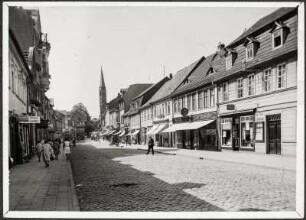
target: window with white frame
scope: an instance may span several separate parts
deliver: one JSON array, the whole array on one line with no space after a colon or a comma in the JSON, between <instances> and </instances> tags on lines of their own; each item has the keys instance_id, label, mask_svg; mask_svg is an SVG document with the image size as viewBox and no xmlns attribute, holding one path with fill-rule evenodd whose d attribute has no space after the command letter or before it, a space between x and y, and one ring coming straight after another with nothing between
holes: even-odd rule
<instances>
[{"instance_id":1,"label":"window with white frame","mask_svg":"<svg viewBox=\"0 0 306 220\"><path fill-rule=\"evenodd\" d=\"M271 90L271 86L272 82L271 81L272 79L271 74L272 76L271 72L271 68L264 70L263 75L263 80L262 78L263 84L263 92L267 92Z\"/></svg>"},{"instance_id":2,"label":"window with white frame","mask_svg":"<svg viewBox=\"0 0 306 220\"><path fill-rule=\"evenodd\" d=\"M287 72L286 68L286 64L285 63L283 64L277 65L277 89L281 89L286 87L286 72Z\"/></svg>"},{"instance_id":3,"label":"window with white frame","mask_svg":"<svg viewBox=\"0 0 306 220\"><path fill-rule=\"evenodd\" d=\"M230 69L232 66L232 55L230 54L226 56L226 70Z\"/></svg>"},{"instance_id":4,"label":"window with white frame","mask_svg":"<svg viewBox=\"0 0 306 220\"><path fill-rule=\"evenodd\" d=\"M237 98L242 98L243 96L244 89L243 86L243 78L238 78L237 81Z\"/></svg>"},{"instance_id":5,"label":"window with white frame","mask_svg":"<svg viewBox=\"0 0 306 220\"><path fill-rule=\"evenodd\" d=\"M174 101L174 111L175 113L178 112L178 101L176 98Z\"/></svg>"},{"instance_id":6,"label":"window with white frame","mask_svg":"<svg viewBox=\"0 0 306 220\"><path fill-rule=\"evenodd\" d=\"M209 107L208 96L208 92L206 89L204 92L204 108L208 108Z\"/></svg>"},{"instance_id":7,"label":"window with white frame","mask_svg":"<svg viewBox=\"0 0 306 220\"><path fill-rule=\"evenodd\" d=\"M185 95L182 99L182 106L183 108L186 107L186 97Z\"/></svg>"},{"instance_id":8,"label":"window with white frame","mask_svg":"<svg viewBox=\"0 0 306 220\"><path fill-rule=\"evenodd\" d=\"M178 112L180 112L182 107L182 98L179 98L178 101Z\"/></svg>"},{"instance_id":9,"label":"window with white frame","mask_svg":"<svg viewBox=\"0 0 306 220\"><path fill-rule=\"evenodd\" d=\"M187 107L190 111L192 109L191 102L192 104L191 100L191 97L193 96L189 95L187 97Z\"/></svg>"},{"instance_id":10,"label":"window with white frame","mask_svg":"<svg viewBox=\"0 0 306 220\"><path fill-rule=\"evenodd\" d=\"M283 29L279 29L275 31L272 34L272 39L273 49L276 49L282 46L283 44Z\"/></svg>"},{"instance_id":11,"label":"window with white frame","mask_svg":"<svg viewBox=\"0 0 306 220\"><path fill-rule=\"evenodd\" d=\"M251 43L247 45L246 48L246 60L250 60L253 59L254 55L254 45L255 44Z\"/></svg>"},{"instance_id":12,"label":"window with white frame","mask_svg":"<svg viewBox=\"0 0 306 220\"><path fill-rule=\"evenodd\" d=\"M255 94L255 78L254 74L252 74L248 76L248 96L256 95Z\"/></svg>"},{"instance_id":13,"label":"window with white frame","mask_svg":"<svg viewBox=\"0 0 306 220\"><path fill-rule=\"evenodd\" d=\"M211 88L210 91L210 107L214 107L215 105L215 95L214 88Z\"/></svg>"},{"instance_id":14,"label":"window with white frame","mask_svg":"<svg viewBox=\"0 0 306 220\"><path fill-rule=\"evenodd\" d=\"M171 104L170 100L168 103L167 110L168 116L170 113L170 102Z\"/></svg>"},{"instance_id":15,"label":"window with white frame","mask_svg":"<svg viewBox=\"0 0 306 220\"><path fill-rule=\"evenodd\" d=\"M228 83L226 82L227 83L223 83L222 86L222 101L224 102L228 101Z\"/></svg>"},{"instance_id":16,"label":"window with white frame","mask_svg":"<svg viewBox=\"0 0 306 220\"><path fill-rule=\"evenodd\" d=\"M192 95L192 110L195 111L196 109L196 103L197 105L196 100L197 102L196 97L196 93L195 93L193 94Z\"/></svg>"},{"instance_id":17,"label":"window with white frame","mask_svg":"<svg viewBox=\"0 0 306 220\"><path fill-rule=\"evenodd\" d=\"M203 91L199 91L198 94L198 109L203 109L204 107L204 101L203 100L204 96L204 92Z\"/></svg>"}]
</instances>

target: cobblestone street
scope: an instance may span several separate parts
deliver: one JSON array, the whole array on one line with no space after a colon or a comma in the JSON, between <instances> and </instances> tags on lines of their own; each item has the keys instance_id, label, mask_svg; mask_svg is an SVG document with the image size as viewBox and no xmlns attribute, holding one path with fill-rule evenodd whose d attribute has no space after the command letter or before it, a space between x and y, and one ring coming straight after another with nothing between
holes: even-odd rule
<instances>
[{"instance_id":1,"label":"cobblestone street","mask_svg":"<svg viewBox=\"0 0 306 220\"><path fill-rule=\"evenodd\" d=\"M175 155L156 154L146 156L144 151L134 149L111 147L104 143L88 142L73 148L72 159L72 165L81 211L224 211L295 211L295 171L265 168L257 166L209 160L202 160Z\"/></svg>"}]
</instances>

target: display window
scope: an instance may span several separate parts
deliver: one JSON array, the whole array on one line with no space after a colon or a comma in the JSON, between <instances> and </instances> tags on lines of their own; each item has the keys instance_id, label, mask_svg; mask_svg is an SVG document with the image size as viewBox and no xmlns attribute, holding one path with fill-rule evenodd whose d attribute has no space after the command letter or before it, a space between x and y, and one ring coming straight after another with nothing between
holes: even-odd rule
<instances>
[{"instance_id":1,"label":"display window","mask_svg":"<svg viewBox=\"0 0 306 220\"><path fill-rule=\"evenodd\" d=\"M240 141L241 139L240 147L245 148L254 148L254 116L252 115L250 116L241 116L240 119L240 135L241 133Z\"/></svg>"},{"instance_id":2,"label":"display window","mask_svg":"<svg viewBox=\"0 0 306 220\"><path fill-rule=\"evenodd\" d=\"M222 147L232 147L232 118L224 118L222 119L221 120L221 129L222 143Z\"/></svg>"}]
</instances>

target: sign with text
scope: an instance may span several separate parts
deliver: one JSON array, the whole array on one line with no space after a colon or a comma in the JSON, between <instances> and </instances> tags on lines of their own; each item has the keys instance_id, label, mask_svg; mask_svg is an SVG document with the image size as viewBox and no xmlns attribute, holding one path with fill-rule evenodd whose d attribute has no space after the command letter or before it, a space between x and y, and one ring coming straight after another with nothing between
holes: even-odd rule
<instances>
[{"instance_id":1,"label":"sign with text","mask_svg":"<svg viewBox=\"0 0 306 220\"><path fill-rule=\"evenodd\" d=\"M21 115L22 116L18 116L18 119L19 123L28 124L33 124L40 123L40 118L39 116L35 116Z\"/></svg>"},{"instance_id":2,"label":"sign with text","mask_svg":"<svg viewBox=\"0 0 306 220\"><path fill-rule=\"evenodd\" d=\"M233 104L228 104L227 106L226 104L226 109L229 110L235 110L235 105Z\"/></svg>"}]
</instances>

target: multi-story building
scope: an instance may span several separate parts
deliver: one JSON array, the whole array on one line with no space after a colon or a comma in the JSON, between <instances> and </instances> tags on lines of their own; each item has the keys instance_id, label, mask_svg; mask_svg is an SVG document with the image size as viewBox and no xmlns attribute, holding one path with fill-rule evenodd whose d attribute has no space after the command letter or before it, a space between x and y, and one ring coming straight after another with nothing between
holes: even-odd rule
<instances>
[{"instance_id":1,"label":"multi-story building","mask_svg":"<svg viewBox=\"0 0 306 220\"><path fill-rule=\"evenodd\" d=\"M125 123L129 123L129 129L128 127L129 133L126 135L131 138L130 142L139 144L143 142L144 140L143 136L145 135L141 129L141 119L140 110L141 106L145 104L169 79L168 77L164 77L163 79L156 83L152 85L148 88L139 94L132 100L131 99L130 108L128 112L127 112L123 115Z\"/></svg>"},{"instance_id":2,"label":"multi-story building","mask_svg":"<svg viewBox=\"0 0 306 220\"><path fill-rule=\"evenodd\" d=\"M172 147L174 143L173 136L172 132L165 132L163 131L172 125L173 110L172 106L173 106L171 97L170 96L177 87L185 80L187 76L191 74L196 67L205 59L203 56L202 58L193 63L186 67L180 70L173 76L170 73L169 79L152 97L148 102L141 107L141 124L143 136L142 142L147 144L147 136L152 136L157 146Z\"/></svg>"},{"instance_id":3,"label":"multi-story building","mask_svg":"<svg viewBox=\"0 0 306 220\"><path fill-rule=\"evenodd\" d=\"M239 150L247 150L270 154L274 154L295 155L296 151L297 93L297 27L298 21L297 8L281 8L262 18L231 43L223 49L223 55L221 58L223 64L215 78L215 82L218 87L219 138L222 149Z\"/></svg>"},{"instance_id":4,"label":"multi-story building","mask_svg":"<svg viewBox=\"0 0 306 220\"><path fill-rule=\"evenodd\" d=\"M174 142L176 147L180 148L206 150L217 150L217 131L216 122L217 116L216 93L216 86L213 81L213 77L220 68L220 57L217 50L217 52L210 55L197 66L196 66L194 70L180 85L172 94L173 102L173 125L168 129L164 131L169 132L173 132L174 136Z\"/></svg>"},{"instance_id":5,"label":"multi-story building","mask_svg":"<svg viewBox=\"0 0 306 220\"><path fill-rule=\"evenodd\" d=\"M29 128L26 135L30 146L28 155L30 158L33 153L36 143L42 139L48 137L48 130L45 126L46 114L47 109L44 108L49 105L43 104L46 102L45 93L49 88L50 79L48 64L48 57L50 49L50 44L47 38L47 34L43 34L41 31L40 15L38 10L26 10L20 7L9 7L9 29L18 43L21 53L25 60L29 70L29 80L27 80L27 103L26 110L27 118L31 118L28 123ZM36 116L36 120L34 120Z\"/></svg>"}]
</instances>

